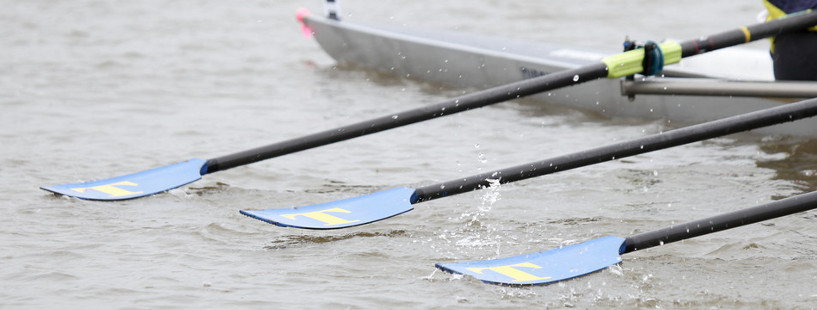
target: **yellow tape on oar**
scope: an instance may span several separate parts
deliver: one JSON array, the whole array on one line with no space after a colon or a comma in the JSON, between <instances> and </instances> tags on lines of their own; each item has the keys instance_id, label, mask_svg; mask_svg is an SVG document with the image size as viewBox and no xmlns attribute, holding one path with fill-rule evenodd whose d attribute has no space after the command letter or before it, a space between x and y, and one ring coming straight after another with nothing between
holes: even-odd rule
<instances>
[{"instance_id":1,"label":"yellow tape on oar","mask_svg":"<svg viewBox=\"0 0 817 310\"><path fill-rule=\"evenodd\" d=\"M747 27L741 27L740 29L743 33L745 38L745 42L747 43L751 41L751 33L748 29Z\"/></svg>"},{"instance_id":2,"label":"yellow tape on oar","mask_svg":"<svg viewBox=\"0 0 817 310\"><path fill-rule=\"evenodd\" d=\"M602 58L602 62L606 64L608 68L608 78L617 78L643 72L642 64L644 57L644 49L637 49ZM680 61L682 57L682 49L680 44L676 42L667 42L658 44L664 56L664 65L676 63Z\"/></svg>"}]
</instances>

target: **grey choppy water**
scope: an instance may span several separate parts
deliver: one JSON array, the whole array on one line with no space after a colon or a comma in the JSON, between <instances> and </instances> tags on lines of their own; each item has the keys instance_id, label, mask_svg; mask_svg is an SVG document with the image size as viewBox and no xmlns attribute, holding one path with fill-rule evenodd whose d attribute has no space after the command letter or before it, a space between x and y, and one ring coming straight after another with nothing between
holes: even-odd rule
<instances>
[{"instance_id":1,"label":"grey choppy water","mask_svg":"<svg viewBox=\"0 0 817 310\"><path fill-rule=\"evenodd\" d=\"M0 14L0 174L0 200L5 216L0 232L0 308L71 308L424 308L623 307L808 308L817 302L817 269L815 218L813 211L624 256L624 264L593 275L549 286L520 288L493 286L435 271L433 263L501 257L539 251L610 234L625 236L812 190L817 186L817 144L812 140L744 135L712 140L499 187L496 191L477 192L419 204L412 212L375 224L339 231L305 231L280 228L241 216L237 210L295 206L337 200L395 186L419 186L636 137L664 129L663 123L611 119L522 101L489 107L210 175L187 187L143 199L108 203L53 197L38 186L113 176L168 164L191 157L209 158L450 98L461 91L349 68L337 68L313 41L303 38L293 16L298 6L321 12L320 1L245 1L238 3L197 0L173 1L29 1L8 2ZM578 6L547 1L406 2L346 1L341 4L347 18L597 46L618 45L625 33L636 38L692 37L753 22L762 5L754 2L585 1Z\"/></svg>"}]
</instances>

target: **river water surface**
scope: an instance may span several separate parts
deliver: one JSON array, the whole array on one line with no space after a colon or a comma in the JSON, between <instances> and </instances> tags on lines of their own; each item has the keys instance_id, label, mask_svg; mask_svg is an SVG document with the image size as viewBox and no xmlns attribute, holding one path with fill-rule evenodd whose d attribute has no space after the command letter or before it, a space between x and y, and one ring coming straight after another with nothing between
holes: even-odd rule
<instances>
[{"instance_id":1,"label":"river water surface","mask_svg":"<svg viewBox=\"0 0 817 310\"><path fill-rule=\"evenodd\" d=\"M59 1L6 1L0 14L0 199L3 212L0 241L0 309L344 308L540 308L544 307L699 308L812 308L817 301L817 215L809 212L625 255L622 264L588 276L548 286L505 287L435 271L434 263L505 257L549 249L607 235L626 236L810 191L817 187L817 140L743 134L692 144L416 205L414 211L377 223L343 230L311 231L281 228L242 216L237 210L281 208L338 200L398 186L417 187L639 137L666 129L664 122L618 119L525 101L504 103L221 172L165 194L121 202L96 202L57 197L37 188L41 186L111 177L195 158L206 159L432 103L462 94L461 90L336 65L313 40L304 38L293 14L301 6L322 13L321 1ZM583 1L569 4L553 1L349 1L341 2L343 19L452 30L590 46L618 46L626 34L639 39L692 38L753 23L762 8L761 1Z\"/></svg>"}]
</instances>

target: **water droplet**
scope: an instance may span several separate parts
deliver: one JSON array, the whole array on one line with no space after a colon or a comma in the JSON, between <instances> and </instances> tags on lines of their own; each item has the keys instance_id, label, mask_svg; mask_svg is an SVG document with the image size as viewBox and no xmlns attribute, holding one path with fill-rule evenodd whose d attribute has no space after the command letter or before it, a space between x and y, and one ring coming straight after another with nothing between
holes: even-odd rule
<instances>
[{"instance_id":1,"label":"water droplet","mask_svg":"<svg viewBox=\"0 0 817 310\"><path fill-rule=\"evenodd\" d=\"M392 119L398 119L399 115L394 115L393 114Z\"/></svg>"},{"instance_id":2,"label":"water droplet","mask_svg":"<svg viewBox=\"0 0 817 310\"><path fill-rule=\"evenodd\" d=\"M579 79L579 75L574 75L573 80L575 82L577 82Z\"/></svg>"}]
</instances>

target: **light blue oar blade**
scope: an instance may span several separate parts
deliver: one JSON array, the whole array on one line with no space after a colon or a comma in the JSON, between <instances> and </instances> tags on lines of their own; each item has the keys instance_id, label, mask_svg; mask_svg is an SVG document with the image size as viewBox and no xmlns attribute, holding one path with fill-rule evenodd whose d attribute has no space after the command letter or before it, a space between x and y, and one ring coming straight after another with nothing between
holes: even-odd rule
<instances>
[{"instance_id":1,"label":"light blue oar blade","mask_svg":"<svg viewBox=\"0 0 817 310\"><path fill-rule=\"evenodd\" d=\"M63 195L92 200L123 200L146 196L170 190L190 183L200 179L206 161L199 159L191 159L186 161L145 171L118 177L95 181L41 187L42 189Z\"/></svg>"},{"instance_id":2,"label":"light blue oar blade","mask_svg":"<svg viewBox=\"0 0 817 310\"><path fill-rule=\"evenodd\" d=\"M581 243L547 251L493 260L443 264L436 264L437 268L448 272L472 276L487 283L515 285L536 285L556 282L580 276L597 271L621 262L620 251L626 239L613 236L608 236Z\"/></svg>"},{"instance_id":3,"label":"light blue oar blade","mask_svg":"<svg viewBox=\"0 0 817 310\"><path fill-rule=\"evenodd\" d=\"M242 214L279 226L312 229L332 229L343 228L361 225L381 220L407 212L413 209L411 205L415 189L399 187L358 197L332 202L294 208L272 209L253 211L240 210Z\"/></svg>"}]
</instances>

